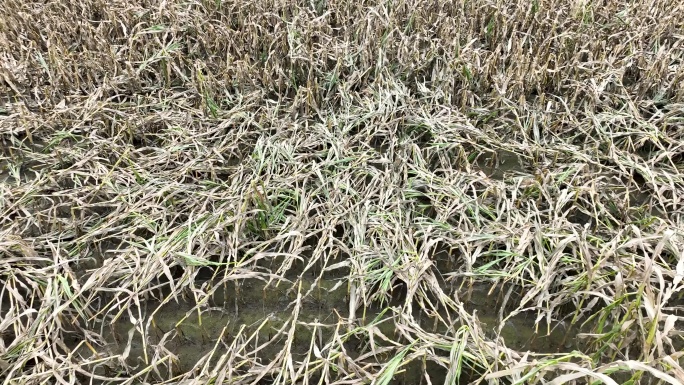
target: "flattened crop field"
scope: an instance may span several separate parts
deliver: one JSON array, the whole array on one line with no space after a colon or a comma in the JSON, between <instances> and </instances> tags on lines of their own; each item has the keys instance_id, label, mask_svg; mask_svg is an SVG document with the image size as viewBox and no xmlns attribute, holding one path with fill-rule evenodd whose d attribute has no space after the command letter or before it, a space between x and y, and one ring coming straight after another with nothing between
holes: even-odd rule
<instances>
[{"instance_id":1,"label":"flattened crop field","mask_svg":"<svg viewBox=\"0 0 684 385\"><path fill-rule=\"evenodd\" d=\"M493 0L476 1L224 0L0 0L0 385L73 384L435 385L440 384L683 384L684 377L684 1Z\"/></svg>"}]
</instances>

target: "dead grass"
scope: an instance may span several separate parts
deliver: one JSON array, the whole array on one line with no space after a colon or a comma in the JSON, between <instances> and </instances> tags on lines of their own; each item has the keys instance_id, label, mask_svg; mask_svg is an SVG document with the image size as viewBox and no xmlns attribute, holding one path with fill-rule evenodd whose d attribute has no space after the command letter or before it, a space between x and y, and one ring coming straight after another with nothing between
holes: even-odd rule
<instances>
[{"instance_id":1,"label":"dead grass","mask_svg":"<svg viewBox=\"0 0 684 385\"><path fill-rule=\"evenodd\" d=\"M5 0L0 5L0 139L0 283L0 370L4 384L73 383L271 383L332 384L409 382L490 383L681 383L684 256L683 221L684 169L684 8L675 2L583 1L452 2L236 1L135 1L25 2ZM514 347L503 327L522 313L534 318L540 336L557 327L580 327L577 342L548 353ZM461 290L484 282L500 299L497 325L484 325ZM243 314L254 306L251 291L260 290L266 303L276 291L281 305L249 320ZM199 342L183 328L189 323L201 331L203 349L188 362L180 359L180 346ZM190 307L170 330L157 326L163 306ZM326 315L308 320L310 308L324 308ZM344 307L331 299L343 292Z\"/></svg>"}]
</instances>

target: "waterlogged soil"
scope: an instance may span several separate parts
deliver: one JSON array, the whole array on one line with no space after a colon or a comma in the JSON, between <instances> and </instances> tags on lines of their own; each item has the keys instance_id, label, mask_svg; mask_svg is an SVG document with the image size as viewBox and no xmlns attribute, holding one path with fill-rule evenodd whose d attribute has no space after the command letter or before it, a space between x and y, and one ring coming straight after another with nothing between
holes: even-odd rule
<instances>
[{"instance_id":1,"label":"waterlogged soil","mask_svg":"<svg viewBox=\"0 0 684 385\"><path fill-rule=\"evenodd\" d=\"M102 298L102 311L94 318L107 321L96 321L87 327L88 332L96 333L101 344L93 344L76 335L67 344L75 350L74 354L92 362L90 369L97 375L128 377L131 373L122 373L117 362L103 358L118 357L129 366L133 373L163 359L168 373L159 373L160 380L193 371L216 362L231 345L247 338L253 353L264 363L269 362L289 344L289 349L296 358L310 353L312 344L319 346L329 341L340 325L347 327L350 314L349 279L347 275L329 275L317 281L313 275L300 275L301 271L292 271L286 277L289 281L275 280L268 282L253 277L216 285L208 275L194 282L196 290L185 290L182 295L170 296L169 283L160 282L160 288L152 291L146 300L128 302L121 311L104 311L108 308L123 308L119 306L105 306L112 298ZM551 330L547 330L545 321L537 322L537 312L522 313L511 318L500 328L500 317L506 317L517 299L512 297L504 308L499 290L492 291L492 284L478 283L469 290L457 290L444 286L444 292L458 294L468 312L475 315L489 337L501 339L508 348L539 353L558 353L581 349L578 331L562 323L552 325ZM355 311L355 324L363 326L379 320L374 326L391 339L398 338L392 308L401 308L404 299L400 292L386 305L375 304ZM414 361L395 376L396 383L411 384L425 383L425 373L429 373L431 383L443 383L447 371L431 362L425 367ZM518 156L502 152L491 162L482 162L482 170L493 179L501 180L522 170ZM26 164L17 169L4 160L0 162L0 183L23 183L36 176ZM359 357L369 352L368 341L350 339L346 348L350 356ZM448 334L447 327L424 314L417 319L425 330ZM379 353L376 358L379 363L391 359ZM213 351L210 362L197 361ZM638 201L646 201L647 195L634 197ZM423 314L416 305L414 314Z\"/></svg>"},{"instance_id":2,"label":"waterlogged soil","mask_svg":"<svg viewBox=\"0 0 684 385\"><path fill-rule=\"evenodd\" d=\"M78 355L95 361L99 357L120 357L135 372L166 356L170 357L163 366L169 373L160 373L160 379L199 370L205 365L212 365L234 344L247 338L252 338L249 344L261 361L267 365L288 343L290 351L296 359L303 359L315 343L319 347L330 341L335 331L346 327L350 312L347 282L349 277L326 278L316 282L313 278L301 277L296 284L275 281L268 283L258 279L246 279L213 287L211 280L197 282L198 291L189 290L174 298L167 289L158 289L158 297L140 303L140 307L132 306L113 320L114 314L105 315L110 321L93 325L92 331L99 334L105 342L101 347L75 340L73 347ZM509 319L498 336L504 340L507 347L521 351L544 353L568 352L577 348L576 331L559 325L548 334L544 327L536 328L535 323L536 314L522 314ZM499 295L489 293L491 285L479 284L470 289L469 299L463 291L464 304L469 313L474 313L489 336L497 337L500 314L508 315L501 311ZM372 323L381 333L394 340L398 337L390 307L400 308L404 298L398 295L383 306L374 305L356 310L356 325L363 326ZM436 364L425 365L417 359L396 374L394 383L409 384L425 383L425 373L429 374L431 383L442 383L447 372ZM356 357L369 353L368 340L350 338L345 345L348 355ZM108 376L124 375L112 361L104 361L89 368L97 374ZM425 331L444 333L448 327L434 323L434 319L421 314L417 317ZM374 358L381 364L392 358L379 354ZM198 358L205 356L213 351L210 362L198 362ZM292 337L289 332L296 312L297 316ZM212 295L204 296L202 292L214 291Z\"/></svg>"},{"instance_id":3,"label":"waterlogged soil","mask_svg":"<svg viewBox=\"0 0 684 385\"><path fill-rule=\"evenodd\" d=\"M648 189L643 181L625 180L618 181L612 180L611 175L604 175L607 181L602 187L604 191L610 191L614 198L614 202L607 202L606 207L610 210L610 214L616 217L622 217L626 214L645 222L654 220L656 218L667 219L666 209L653 203L654 192ZM509 179L517 179L524 184L534 183L536 179L542 180L545 173L544 167L540 167L512 152L502 150L481 156L474 160L474 167L492 180L503 182ZM594 221L590 216L573 210L574 214L570 215L570 221L583 224Z\"/></svg>"}]
</instances>

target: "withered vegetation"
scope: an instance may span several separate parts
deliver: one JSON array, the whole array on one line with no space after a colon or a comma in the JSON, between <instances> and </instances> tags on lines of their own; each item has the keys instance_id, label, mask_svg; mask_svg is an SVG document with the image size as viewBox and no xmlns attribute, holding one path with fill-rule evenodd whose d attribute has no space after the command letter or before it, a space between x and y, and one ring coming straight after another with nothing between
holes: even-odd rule
<instances>
[{"instance_id":1,"label":"withered vegetation","mask_svg":"<svg viewBox=\"0 0 684 385\"><path fill-rule=\"evenodd\" d=\"M438 383L537 384L585 383L678 384L683 382L684 264L684 3L675 1L578 0L472 1L179 1L0 1L0 373L3 384L340 384Z\"/></svg>"}]
</instances>

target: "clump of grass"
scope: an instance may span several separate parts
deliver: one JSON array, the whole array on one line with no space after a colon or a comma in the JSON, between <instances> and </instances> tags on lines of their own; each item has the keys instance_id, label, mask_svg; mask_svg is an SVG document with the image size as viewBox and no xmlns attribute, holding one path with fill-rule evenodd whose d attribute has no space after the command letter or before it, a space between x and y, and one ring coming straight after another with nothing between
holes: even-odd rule
<instances>
[{"instance_id":1,"label":"clump of grass","mask_svg":"<svg viewBox=\"0 0 684 385\"><path fill-rule=\"evenodd\" d=\"M0 376L8 383L42 383L56 379L71 383L407 383L683 383L681 323L684 266L682 228L684 85L681 66L681 15L667 2L610 1L598 7L588 2L367 2L360 5L342 1L189 2L83 1L70 3L5 0L0 6L0 71L5 92L0 102ZM540 349L508 332L513 324L544 337L561 327L569 335Z\"/></svg>"}]
</instances>

